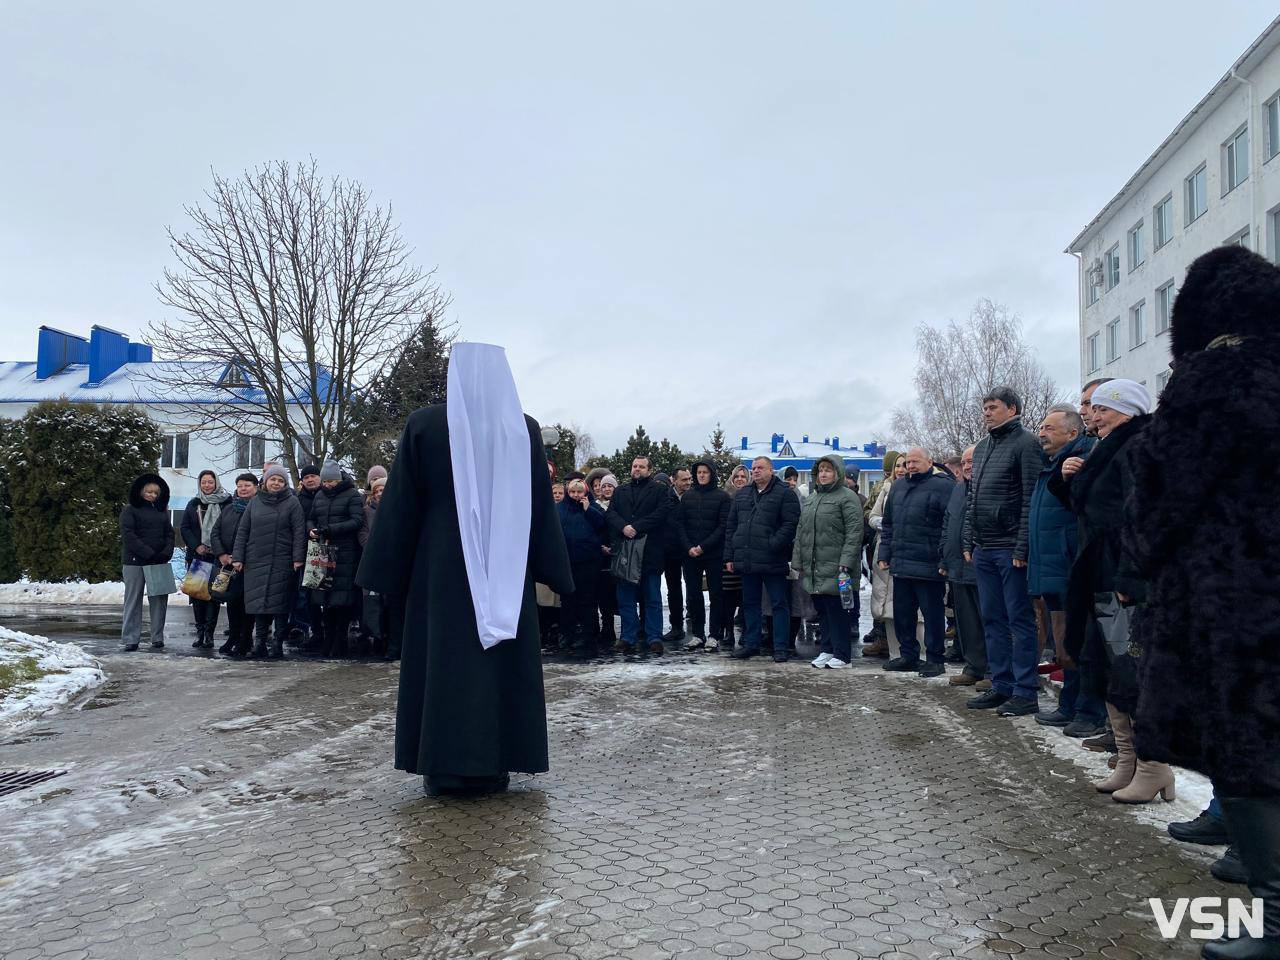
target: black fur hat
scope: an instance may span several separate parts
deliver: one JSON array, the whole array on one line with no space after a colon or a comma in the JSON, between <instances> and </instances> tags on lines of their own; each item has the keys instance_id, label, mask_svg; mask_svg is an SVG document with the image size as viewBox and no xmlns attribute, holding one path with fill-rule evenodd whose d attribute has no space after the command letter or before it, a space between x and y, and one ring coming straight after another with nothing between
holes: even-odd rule
<instances>
[{"instance_id":1,"label":"black fur hat","mask_svg":"<svg viewBox=\"0 0 1280 960\"><path fill-rule=\"evenodd\" d=\"M1230 245L1214 249L1193 261L1173 305L1171 321L1171 350L1175 359L1204 349L1215 339L1223 335L1280 337L1280 270L1263 257L1240 246Z\"/></svg>"}]
</instances>

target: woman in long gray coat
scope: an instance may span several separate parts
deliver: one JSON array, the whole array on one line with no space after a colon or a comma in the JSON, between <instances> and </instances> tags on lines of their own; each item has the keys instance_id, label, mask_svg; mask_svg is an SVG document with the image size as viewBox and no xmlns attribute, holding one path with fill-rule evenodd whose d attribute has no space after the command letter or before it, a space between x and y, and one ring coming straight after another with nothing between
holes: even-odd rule
<instances>
[{"instance_id":1,"label":"woman in long gray coat","mask_svg":"<svg viewBox=\"0 0 1280 960\"><path fill-rule=\"evenodd\" d=\"M293 602L294 583L305 558L306 522L301 504L288 488L286 471L277 464L265 469L263 489L250 501L236 531L233 559L234 569L243 572L245 613L254 618L255 632L253 656L279 660ZM273 619L276 623L269 654L267 642Z\"/></svg>"}]
</instances>

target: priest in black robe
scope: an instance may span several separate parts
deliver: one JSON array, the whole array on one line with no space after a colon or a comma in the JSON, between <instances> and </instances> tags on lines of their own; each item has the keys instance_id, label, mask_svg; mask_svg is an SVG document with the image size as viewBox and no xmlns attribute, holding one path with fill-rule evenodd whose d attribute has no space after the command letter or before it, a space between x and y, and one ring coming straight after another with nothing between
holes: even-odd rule
<instances>
[{"instance_id":1,"label":"priest in black robe","mask_svg":"<svg viewBox=\"0 0 1280 960\"><path fill-rule=\"evenodd\" d=\"M370 591L405 597L404 632L395 740L395 767L424 777L427 793L484 793L507 788L509 772L541 773L549 769L545 702L534 582L542 582L563 595L574 589L565 542L553 502L539 424L522 413L504 353L499 347L462 342L451 350L446 403L418 409L407 421L358 574L358 582Z\"/></svg>"}]
</instances>

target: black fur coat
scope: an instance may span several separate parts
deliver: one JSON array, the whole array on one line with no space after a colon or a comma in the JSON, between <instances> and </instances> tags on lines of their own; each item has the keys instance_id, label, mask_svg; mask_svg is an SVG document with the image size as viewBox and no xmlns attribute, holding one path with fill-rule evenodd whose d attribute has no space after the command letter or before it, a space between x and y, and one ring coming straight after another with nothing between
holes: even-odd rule
<instances>
[{"instance_id":1,"label":"black fur coat","mask_svg":"<svg viewBox=\"0 0 1280 960\"><path fill-rule=\"evenodd\" d=\"M1280 339L1271 317L1280 318L1280 274L1268 278L1266 261L1215 251L1200 260L1227 261L1226 281L1220 269L1210 284L1194 264L1175 310L1175 369L1149 427L1130 457L1133 476L1123 537L1124 563L1145 579L1148 589L1140 668L1140 701L1134 717L1137 755L1145 759L1169 762L1206 773L1222 796L1280 795L1280 431L1274 421L1280 409ZM1233 318L1217 316L1243 288L1230 282L1241 269L1258 274L1248 279L1255 289L1271 284L1271 294ZM1241 335L1221 336L1234 325Z\"/></svg>"}]
</instances>

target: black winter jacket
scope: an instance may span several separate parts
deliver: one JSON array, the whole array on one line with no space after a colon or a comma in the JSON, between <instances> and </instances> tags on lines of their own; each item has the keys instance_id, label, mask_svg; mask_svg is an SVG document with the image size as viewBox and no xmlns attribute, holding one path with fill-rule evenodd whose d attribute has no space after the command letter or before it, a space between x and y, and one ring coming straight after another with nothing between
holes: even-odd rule
<instances>
[{"instance_id":1,"label":"black winter jacket","mask_svg":"<svg viewBox=\"0 0 1280 960\"><path fill-rule=\"evenodd\" d=\"M202 523L201 516L201 510L203 505L198 496L190 499L185 507L180 525L179 532L186 549L185 557L188 567L199 555L197 548L201 542ZM213 562L215 556L211 553L202 556L206 561ZM221 506L224 508L232 502L229 494Z\"/></svg>"},{"instance_id":2,"label":"black winter jacket","mask_svg":"<svg viewBox=\"0 0 1280 960\"><path fill-rule=\"evenodd\" d=\"M684 558L688 558L689 550L696 546L701 546L705 555L712 558L722 557L724 553L727 520L731 506L731 498L719 485L713 465L706 461L700 461L692 466L696 478L698 466L706 466L711 472L710 482L705 485L695 483L680 501L677 517L681 546Z\"/></svg>"},{"instance_id":3,"label":"black winter jacket","mask_svg":"<svg viewBox=\"0 0 1280 960\"><path fill-rule=\"evenodd\" d=\"M237 527L232 555L234 562L243 563L243 584L246 612L250 614L281 614L289 611L297 575L293 565L305 560L306 525L302 507L292 492L286 489L273 494L263 489L251 499Z\"/></svg>"},{"instance_id":4,"label":"black winter jacket","mask_svg":"<svg viewBox=\"0 0 1280 960\"><path fill-rule=\"evenodd\" d=\"M593 501L588 500L588 507L584 510L579 502L567 496L557 506L558 517L563 531L570 561L573 565L595 563L600 560L606 535L605 511Z\"/></svg>"},{"instance_id":5,"label":"black winter jacket","mask_svg":"<svg viewBox=\"0 0 1280 960\"><path fill-rule=\"evenodd\" d=\"M735 572L741 574L787 574L802 506L794 490L775 475L768 486L761 492L753 481L744 486L733 499L726 525L726 562L733 563Z\"/></svg>"},{"instance_id":6,"label":"black winter jacket","mask_svg":"<svg viewBox=\"0 0 1280 960\"><path fill-rule=\"evenodd\" d=\"M882 521L879 560L890 564L890 574L895 577L940 581L941 547L945 514L957 484L948 474L927 473L911 474L891 487Z\"/></svg>"},{"instance_id":7,"label":"black winter jacket","mask_svg":"<svg viewBox=\"0 0 1280 960\"><path fill-rule=\"evenodd\" d=\"M975 546L991 548L1011 548L1015 559L1026 560L1028 553L1030 502L1040 474L1047 462L1044 453L1035 437L1023 427L1021 416L1015 416L990 432L976 446L964 528L964 550L971 553Z\"/></svg>"},{"instance_id":8,"label":"black winter jacket","mask_svg":"<svg viewBox=\"0 0 1280 960\"><path fill-rule=\"evenodd\" d=\"M220 564L220 556L231 556L234 552L236 533L245 511L237 510L235 505L238 498L234 497L224 505L211 533L212 561L215 565ZM229 597L242 596L244 576L241 574L233 577ZM247 511L251 498L244 504Z\"/></svg>"},{"instance_id":9,"label":"black winter jacket","mask_svg":"<svg viewBox=\"0 0 1280 960\"><path fill-rule=\"evenodd\" d=\"M304 517L309 522L311 518L315 500L321 488L314 490L309 490L304 487L299 487L296 492L296 496L303 509Z\"/></svg>"},{"instance_id":10,"label":"black winter jacket","mask_svg":"<svg viewBox=\"0 0 1280 960\"><path fill-rule=\"evenodd\" d=\"M311 590L311 601L322 606L349 607L356 603L360 593L354 581L360 558L359 533L365 522L363 496L350 479L344 479L331 490L322 489L316 494L307 523L308 530L317 529L322 540L334 546L337 552L332 588L326 591Z\"/></svg>"},{"instance_id":11,"label":"black winter jacket","mask_svg":"<svg viewBox=\"0 0 1280 960\"><path fill-rule=\"evenodd\" d=\"M122 544L122 564L126 566L143 566L170 562L175 547L174 532L168 513L170 491L165 481L159 475L148 473L137 477L129 490L128 503L121 512L119 522ZM160 495L153 504L142 499L142 488L149 483L156 483L160 489Z\"/></svg>"},{"instance_id":12,"label":"black winter jacket","mask_svg":"<svg viewBox=\"0 0 1280 960\"><path fill-rule=\"evenodd\" d=\"M624 539L622 531L625 526L632 525L639 536L646 537L641 572L654 573L663 571L669 514L674 502L669 488L650 477L645 477L620 486L615 492L605 516L615 551Z\"/></svg>"},{"instance_id":13,"label":"black winter jacket","mask_svg":"<svg viewBox=\"0 0 1280 960\"><path fill-rule=\"evenodd\" d=\"M965 585L976 585L976 572L971 561L965 561L963 545L963 526L967 503L969 482L965 481L960 483L955 483L946 509L941 546L941 567L947 571L947 578L950 582Z\"/></svg>"}]
</instances>

